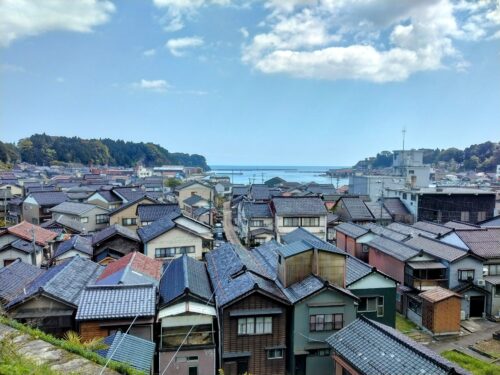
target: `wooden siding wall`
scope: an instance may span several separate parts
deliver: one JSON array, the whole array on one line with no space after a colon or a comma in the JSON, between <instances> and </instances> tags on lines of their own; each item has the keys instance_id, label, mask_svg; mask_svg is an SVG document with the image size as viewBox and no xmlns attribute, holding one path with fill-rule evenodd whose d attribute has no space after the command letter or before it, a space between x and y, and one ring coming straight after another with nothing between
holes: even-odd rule
<instances>
[{"instance_id":1,"label":"wooden siding wall","mask_svg":"<svg viewBox=\"0 0 500 375\"><path fill-rule=\"evenodd\" d=\"M333 284L337 286L344 287L345 273L345 257L338 254L334 254L322 251L318 251L318 272L319 276Z\"/></svg>"},{"instance_id":2,"label":"wooden siding wall","mask_svg":"<svg viewBox=\"0 0 500 375\"><path fill-rule=\"evenodd\" d=\"M252 354L248 359L248 372L253 375L281 375L285 374L286 355L286 350L282 359L267 359L267 353L265 348L286 345L286 310L284 305L267 297L255 293L232 305L224 311L222 324L223 330L223 349L223 353L248 351ZM283 308L283 313L279 315L273 315L273 320L272 324L273 334L253 335L238 335L238 317L229 317L230 311L244 309L268 309L270 308ZM235 364L236 360L226 359L223 366L226 375L236 375Z\"/></svg>"},{"instance_id":3,"label":"wooden siding wall","mask_svg":"<svg viewBox=\"0 0 500 375\"><path fill-rule=\"evenodd\" d=\"M435 334L458 332L460 331L460 319L461 299L459 298L452 297L434 304L424 300L422 308L422 325Z\"/></svg>"},{"instance_id":4,"label":"wooden siding wall","mask_svg":"<svg viewBox=\"0 0 500 375\"><path fill-rule=\"evenodd\" d=\"M281 280L285 283L285 287L302 280L310 274L314 272L313 267L314 266L313 262L314 254L313 250L308 251L286 259L284 260L285 264L285 280Z\"/></svg>"},{"instance_id":5,"label":"wooden siding wall","mask_svg":"<svg viewBox=\"0 0 500 375\"><path fill-rule=\"evenodd\" d=\"M94 338L104 338L108 336L109 331L109 327L101 327L100 324L102 322L93 321L88 322L84 322L80 323L79 328L80 335L84 341L86 340L90 340Z\"/></svg>"}]
</instances>

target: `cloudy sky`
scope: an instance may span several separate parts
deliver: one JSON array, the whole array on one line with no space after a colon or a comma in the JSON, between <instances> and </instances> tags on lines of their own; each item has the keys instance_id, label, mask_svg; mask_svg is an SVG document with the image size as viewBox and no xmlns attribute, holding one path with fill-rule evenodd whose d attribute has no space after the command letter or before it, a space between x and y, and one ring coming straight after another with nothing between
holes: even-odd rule
<instances>
[{"instance_id":1,"label":"cloudy sky","mask_svg":"<svg viewBox=\"0 0 500 375\"><path fill-rule=\"evenodd\" d=\"M500 139L500 0L494 0L249 0L243 1L231 0L0 0L0 140L12 142L39 131L46 134L156 142L170 150L204 154L210 164L281 165L349 165L378 151L401 148L402 127L407 129L407 147L462 147L483 141Z\"/></svg>"}]
</instances>

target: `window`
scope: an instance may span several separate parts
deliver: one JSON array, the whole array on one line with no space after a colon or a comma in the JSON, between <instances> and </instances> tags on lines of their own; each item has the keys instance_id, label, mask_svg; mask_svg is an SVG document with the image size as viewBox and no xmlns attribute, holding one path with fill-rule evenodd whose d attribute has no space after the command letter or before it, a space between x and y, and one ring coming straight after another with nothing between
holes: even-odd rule
<instances>
[{"instance_id":1,"label":"window","mask_svg":"<svg viewBox=\"0 0 500 375\"><path fill-rule=\"evenodd\" d=\"M403 194L402 196L405 201L407 198L407 193L403 193Z\"/></svg>"},{"instance_id":2,"label":"window","mask_svg":"<svg viewBox=\"0 0 500 375\"><path fill-rule=\"evenodd\" d=\"M251 220L250 222L250 226L255 227L262 227L266 226L264 224L264 220Z\"/></svg>"},{"instance_id":3,"label":"window","mask_svg":"<svg viewBox=\"0 0 500 375\"><path fill-rule=\"evenodd\" d=\"M486 220L486 212L484 211L479 211L477 214L477 221L482 221Z\"/></svg>"},{"instance_id":4,"label":"window","mask_svg":"<svg viewBox=\"0 0 500 375\"><path fill-rule=\"evenodd\" d=\"M416 195L415 194L411 194L411 201L416 201Z\"/></svg>"},{"instance_id":5,"label":"window","mask_svg":"<svg viewBox=\"0 0 500 375\"><path fill-rule=\"evenodd\" d=\"M500 297L500 284L496 284L495 287L495 297Z\"/></svg>"},{"instance_id":6,"label":"window","mask_svg":"<svg viewBox=\"0 0 500 375\"><path fill-rule=\"evenodd\" d=\"M289 227L300 226L300 218L290 217L284 217L283 220L283 226L285 227Z\"/></svg>"},{"instance_id":7,"label":"window","mask_svg":"<svg viewBox=\"0 0 500 375\"><path fill-rule=\"evenodd\" d=\"M84 223L88 223L89 220L88 217L81 217L80 220L80 222Z\"/></svg>"},{"instance_id":8,"label":"window","mask_svg":"<svg viewBox=\"0 0 500 375\"><path fill-rule=\"evenodd\" d=\"M321 331L328 331L341 329L343 326L343 314L319 314L315 315L310 315L310 332Z\"/></svg>"},{"instance_id":9,"label":"window","mask_svg":"<svg viewBox=\"0 0 500 375\"><path fill-rule=\"evenodd\" d=\"M270 359L279 359L283 358L283 354L284 350L282 349L270 349L268 350L267 351L267 358Z\"/></svg>"},{"instance_id":10,"label":"window","mask_svg":"<svg viewBox=\"0 0 500 375\"><path fill-rule=\"evenodd\" d=\"M473 270L458 270L458 277L459 281L471 281L474 279L475 271Z\"/></svg>"},{"instance_id":11,"label":"window","mask_svg":"<svg viewBox=\"0 0 500 375\"><path fill-rule=\"evenodd\" d=\"M311 350L308 350L310 356L327 357L330 356L330 349L315 349Z\"/></svg>"},{"instance_id":12,"label":"window","mask_svg":"<svg viewBox=\"0 0 500 375\"><path fill-rule=\"evenodd\" d=\"M377 317L383 317L384 315L384 297L380 296L378 297L377 298Z\"/></svg>"},{"instance_id":13,"label":"window","mask_svg":"<svg viewBox=\"0 0 500 375\"><path fill-rule=\"evenodd\" d=\"M102 224L109 223L109 219L108 215L104 214L97 214L96 217L96 224Z\"/></svg>"},{"instance_id":14,"label":"window","mask_svg":"<svg viewBox=\"0 0 500 375\"><path fill-rule=\"evenodd\" d=\"M487 275L493 276L500 275L500 265L497 265L494 264L490 265L486 265L487 273Z\"/></svg>"},{"instance_id":15,"label":"window","mask_svg":"<svg viewBox=\"0 0 500 375\"><path fill-rule=\"evenodd\" d=\"M143 221L145 222L141 222L142 227L143 226L147 226L151 224L153 222L149 221Z\"/></svg>"},{"instance_id":16,"label":"window","mask_svg":"<svg viewBox=\"0 0 500 375\"><path fill-rule=\"evenodd\" d=\"M376 296L372 297L360 297L360 300L358 308L358 312L375 312L377 313L377 317L381 317L384 316L384 300L383 296Z\"/></svg>"},{"instance_id":17,"label":"window","mask_svg":"<svg viewBox=\"0 0 500 375\"><path fill-rule=\"evenodd\" d=\"M249 317L243 318L238 319L238 335L253 335L268 334L272 333L272 317Z\"/></svg>"},{"instance_id":18,"label":"window","mask_svg":"<svg viewBox=\"0 0 500 375\"><path fill-rule=\"evenodd\" d=\"M125 226L129 226L136 225L136 218L123 218L122 221L122 225Z\"/></svg>"},{"instance_id":19,"label":"window","mask_svg":"<svg viewBox=\"0 0 500 375\"><path fill-rule=\"evenodd\" d=\"M408 301L408 308L412 311L416 313L417 315L421 315L422 313L421 311L422 303L411 298L409 298Z\"/></svg>"},{"instance_id":20,"label":"window","mask_svg":"<svg viewBox=\"0 0 500 375\"><path fill-rule=\"evenodd\" d=\"M307 217L301 219L301 223L303 227L315 227L319 226L319 217Z\"/></svg>"},{"instance_id":21,"label":"window","mask_svg":"<svg viewBox=\"0 0 500 375\"><path fill-rule=\"evenodd\" d=\"M156 248L155 251L155 258L159 258L174 257L175 255L188 254L195 253L195 247L193 246L185 246L183 247L178 247L160 248Z\"/></svg>"},{"instance_id":22,"label":"window","mask_svg":"<svg viewBox=\"0 0 500 375\"><path fill-rule=\"evenodd\" d=\"M414 170L409 170L408 173L410 174L414 174Z\"/></svg>"},{"instance_id":23,"label":"window","mask_svg":"<svg viewBox=\"0 0 500 375\"><path fill-rule=\"evenodd\" d=\"M469 220L469 211L461 211L461 218L460 220L464 222L468 222Z\"/></svg>"}]
</instances>

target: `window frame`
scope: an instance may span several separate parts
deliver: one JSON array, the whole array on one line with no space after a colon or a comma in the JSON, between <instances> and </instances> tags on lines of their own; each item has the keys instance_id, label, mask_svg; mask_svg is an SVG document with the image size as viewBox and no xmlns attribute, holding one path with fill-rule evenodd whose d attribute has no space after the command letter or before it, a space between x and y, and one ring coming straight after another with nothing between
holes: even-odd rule
<instances>
[{"instance_id":1,"label":"window frame","mask_svg":"<svg viewBox=\"0 0 500 375\"><path fill-rule=\"evenodd\" d=\"M89 221L89 217L80 217L80 222L83 223L88 223Z\"/></svg>"},{"instance_id":2,"label":"window frame","mask_svg":"<svg viewBox=\"0 0 500 375\"><path fill-rule=\"evenodd\" d=\"M334 331L342 329L344 325L344 320L343 313L334 313L330 314L310 314L309 319L309 332L323 332Z\"/></svg>"},{"instance_id":3,"label":"window frame","mask_svg":"<svg viewBox=\"0 0 500 375\"><path fill-rule=\"evenodd\" d=\"M267 359L270 360L283 359L284 357L284 349L282 348L276 348L272 349L268 349L266 350L267 354ZM272 352L273 356L269 356ZM281 354L276 354L279 353Z\"/></svg>"},{"instance_id":4,"label":"window frame","mask_svg":"<svg viewBox=\"0 0 500 375\"><path fill-rule=\"evenodd\" d=\"M237 319L237 336L247 336L263 335L272 334L272 328L273 324L272 320L272 316L252 316L248 317L242 317ZM262 327L258 330L257 326Z\"/></svg>"},{"instance_id":5,"label":"window frame","mask_svg":"<svg viewBox=\"0 0 500 375\"><path fill-rule=\"evenodd\" d=\"M458 280L461 281L470 281L474 280L475 276L475 270L473 269L459 269L458 272ZM472 277L466 276L465 279L463 276L464 272L467 276L469 273L472 273Z\"/></svg>"},{"instance_id":6,"label":"window frame","mask_svg":"<svg viewBox=\"0 0 500 375\"><path fill-rule=\"evenodd\" d=\"M122 218L122 226L132 226L137 225L137 218L133 217L135 218Z\"/></svg>"},{"instance_id":7,"label":"window frame","mask_svg":"<svg viewBox=\"0 0 500 375\"><path fill-rule=\"evenodd\" d=\"M96 214L95 217L96 224L105 224L109 223L109 216L106 214ZM104 217L104 220L101 219Z\"/></svg>"}]
</instances>

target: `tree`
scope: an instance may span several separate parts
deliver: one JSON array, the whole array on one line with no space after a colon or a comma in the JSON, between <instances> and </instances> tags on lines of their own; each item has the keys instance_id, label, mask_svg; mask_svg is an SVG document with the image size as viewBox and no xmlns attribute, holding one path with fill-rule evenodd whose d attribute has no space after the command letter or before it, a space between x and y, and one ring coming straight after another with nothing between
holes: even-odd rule
<instances>
[{"instance_id":1,"label":"tree","mask_svg":"<svg viewBox=\"0 0 500 375\"><path fill-rule=\"evenodd\" d=\"M175 178L169 178L164 181L164 186L168 187L173 189L181 184L181 181Z\"/></svg>"}]
</instances>

